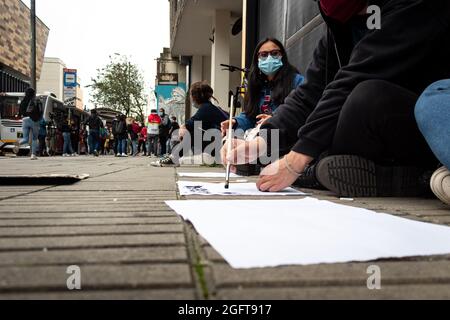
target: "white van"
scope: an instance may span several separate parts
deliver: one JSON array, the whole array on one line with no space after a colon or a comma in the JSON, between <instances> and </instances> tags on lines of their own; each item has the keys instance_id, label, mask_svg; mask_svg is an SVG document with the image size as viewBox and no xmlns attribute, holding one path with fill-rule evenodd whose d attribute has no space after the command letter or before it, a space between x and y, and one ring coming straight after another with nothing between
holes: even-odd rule
<instances>
[{"instance_id":1,"label":"white van","mask_svg":"<svg viewBox=\"0 0 450 320\"><path fill-rule=\"evenodd\" d=\"M19 114L20 105L24 97L24 93L0 93L0 151L13 151L14 144L19 140L23 138L22 125L22 119ZM44 119L48 121L50 114L56 112L56 110L62 110L67 109L63 102L48 94L43 95L38 95L37 98L41 100L44 107ZM20 154L27 154L31 148L27 145L23 145L20 150Z\"/></svg>"},{"instance_id":2,"label":"white van","mask_svg":"<svg viewBox=\"0 0 450 320\"><path fill-rule=\"evenodd\" d=\"M0 93L0 151L12 151L16 141L23 138L22 125L22 119L19 115L19 110L21 101L24 97L24 93ZM23 146L20 152L28 152L30 146Z\"/></svg>"}]
</instances>

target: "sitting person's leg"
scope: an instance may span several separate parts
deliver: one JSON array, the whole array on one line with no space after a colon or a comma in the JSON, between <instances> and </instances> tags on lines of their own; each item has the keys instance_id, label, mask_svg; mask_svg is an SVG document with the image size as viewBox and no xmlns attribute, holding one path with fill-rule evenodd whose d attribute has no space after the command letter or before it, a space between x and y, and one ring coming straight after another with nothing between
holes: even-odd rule
<instances>
[{"instance_id":1,"label":"sitting person's leg","mask_svg":"<svg viewBox=\"0 0 450 320\"><path fill-rule=\"evenodd\" d=\"M357 86L347 100L341 112L332 147L330 151L331 156L321 161L317 167L317 177L324 186L342 196L411 196L423 194L427 191L426 184L420 184L419 180L426 170L430 170L436 166L437 161L420 132L415 121L414 109L418 96L403 88L385 81L377 80L369 80Z\"/></svg>"},{"instance_id":2,"label":"sitting person's leg","mask_svg":"<svg viewBox=\"0 0 450 320\"><path fill-rule=\"evenodd\" d=\"M449 141L450 137L450 80L443 80L435 83L425 90L417 103L415 111L417 123L420 129L431 148L439 160L444 166L435 172L431 180L431 188L435 195L445 203L450 204L450 145Z\"/></svg>"},{"instance_id":3,"label":"sitting person's leg","mask_svg":"<svg viewBox=\"0 0 450 320\"><path fill-rule=\"evenodd\" d=\"M379 164L403 166L434 167L436 160L418 128L414 116L414 109L418 96L403 88L385 81L377 80L369 80L357 86L344 105L340 116L331 151L331 155L357 155L374 161Z\"/></svg>"},{"instance_id":4,"label":"sitting person's leg","mask_svg":"<svg viewBox=\"0 0 450 320\"><path fill-rule=\"evenodd\" d=\"M445 80L434 83L422 95L417 103L415 111L417 123L421 131L432 150L441 163L449 169L450 169L450 80Z\"/></svg>"}]
</instances>

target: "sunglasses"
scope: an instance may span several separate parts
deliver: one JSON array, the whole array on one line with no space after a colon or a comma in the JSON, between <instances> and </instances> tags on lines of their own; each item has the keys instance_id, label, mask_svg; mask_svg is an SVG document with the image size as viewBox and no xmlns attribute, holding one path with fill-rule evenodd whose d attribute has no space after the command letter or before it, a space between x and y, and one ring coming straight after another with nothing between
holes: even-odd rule
<instances>
[{"instance_id":1,"label":"sunglasses","mask_svg":"<svg viewBox=\"0 0 450 320\"><path fill-rule=\"evenodd\" d=\"M281 50L274 50L270 51L262 51L258 53L258 58L263 59L263 60L267 59L269 55L273 57L274 58L281 58L283 54L282 54Z\"/></svg>"}]
</instances>

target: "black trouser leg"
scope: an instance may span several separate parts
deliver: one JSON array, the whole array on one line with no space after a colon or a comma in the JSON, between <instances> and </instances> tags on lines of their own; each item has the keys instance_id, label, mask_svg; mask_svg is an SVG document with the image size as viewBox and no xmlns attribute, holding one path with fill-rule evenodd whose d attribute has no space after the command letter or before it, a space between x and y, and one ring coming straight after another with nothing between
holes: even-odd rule
<instances>
[{"instance_id":1,"label":"black trouser leg","mask_svg":"<svg viewBox=\"0 0 450 320\"><path fill-rule=\"evenodd\" d=\"M165 155L167 152L167 137L165 136L160 136L161 153L161 155Z\"/></svg>"},{"instance_id":2,"label":"black trouser leg","mask_svg":"<svg viewBox=\"0 0 450 320\"><path fill-rule=\"evenodd\" d=\"M419 130L415 120L414 111L415 105L418 99L417 95L403 88L388 82L379 80L369 80L358 85L348 98L342 109L331 150L331 155L356 155L372 160L381 165L432 167L436 165L437 161Z\"/></svg>"}]
</instances>

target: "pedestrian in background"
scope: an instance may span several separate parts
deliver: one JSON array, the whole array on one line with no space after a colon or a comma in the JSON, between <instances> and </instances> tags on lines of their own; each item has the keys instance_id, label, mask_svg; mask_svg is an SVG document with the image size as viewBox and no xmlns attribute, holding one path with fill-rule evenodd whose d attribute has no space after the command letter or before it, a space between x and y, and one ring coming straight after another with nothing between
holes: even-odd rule
<instances>
[{"instance_id":1,"label":"pedestrian in background","mask_svg":"<svg viewBox=\"0 0 450 320\"><path fill-rule=\"evenodd\" d=\"M30 88L26 90L24 99L22 100L19 111L20 115L24 117L22 122L23 140L17 141L14 147L14 152L17 154L20 150L20 145L28 144L31 136L31 160L37 160L37 154L39 150L39 133L40 127L39 122L43 116L43 106L41 101L36 98L36 93L34 89Z\"/></svg>"},{"instance_id":2,"label":"pedestrian in background","mask_svg":"<svg viewBox=\"0 0 450 320\"><path fill-rule=\"evenodd\" d=\"M115 124L116 126L115 130L117 134L115 136L118 142L117 145L117 152L116 156L119 157L127 157L127 142L128 136L126 120L126 116L122 115L121 115L118 120Z\"/></svg>"},{"instance_id":3,"label":"pedestrian in background","mask_svg":"<svg viewBox=\"0 0 450 320\"><path fill-rule=\"evenodd\" d=\"M63 150L63 157L67 157L75 155L72 147L71 134L72 129L71 128L67 122L68 121L64 121L62 124L61 129L64 141Z\"/></svg>"},{"instance_id":4,"label":"pedestrian in background","mask_svg":"<svg viewBox=\"0 0 450 320\"><path fill-rule=\"evenodd\" d=\"M138 151L140 154L141 152L143 156L147 156L147 127L143 126L142 125L139 135L139 142Z\"/></svg>"},{"instance_id":5,"label":"pedestrian in background","mask_svg":"<svg viewBox=\"0 0 450 320\"><path fill-rule=\"evenodd\" d=\"M140 129L140 125L134 120L132 120L132 123L128 126L128 130L129 138L131 142L131 147L132 145L131 152L132 156L136 156L138 153L138 141Z\"/></svg>"},{"instance_id":6,"label":"pedestrian in background","mask_svg":"<svg viewBox=\"0 0 450 320\"><path fill-rule=\"evenodd\" d=\"M79 127L75 121L73 119L71 122L70 128L71 126L71 135L72 149L76 154L80 154L80 131Z\"/></svg>"},{"instance_id":7,"label":"pedestrian in background","mask_svg":"<svg viewBox=\"0 0 450 320\"><path fill-rule=\"evenodd\" d=\"M103 126L100 130L100 150L99 150L101 155L104 155L105 151L105 144L107 137L107 129L104 127Z\"/></svg>"},{"instance_id":8,"label":"pedestrian in background","mask_svg":"<svg viewBox=\"0 0 450 320\"><path fill-rule=\"evenodd\" d=\"M180 142L178 131L180 128L180 126L175 116L172 116L171 121L171 127L169 133L170 140L169 147L169 153L172 153L173 148Z\"/></svg>"},{"instance_id":9,"label":"pedestrian in background","mask_svg":"<svg viewBox=\"0 0 450 320\"><path fill-rule=\"evenodd\" d=\"M115 119L112 122L112 126L111 128L112 132L112 136L114 144L113 146L114 152L114 154L117 156L119 154L118 145L117 130L116 132L117 125L120 120L120 115L116 115Z\"/></svg>"},{"instance_id":10,"label":"pedestrian in background","mask_svg":"<svg viewBox=\"0 0 450 320\"><path fill-rule=\"evenodd\" d=\"M152 110L151 109L151 114L148 118L148 126L147 130L148 138L148 146L147 150L149 154L150 157L154 157L153 156L157 157L158 155L158 149L159 137L160 131L161 119L156 109Z\"/></svg>"},{"instance_id":11,"label":"pedestrian in background","mask_svg":"<svg viewBox=\"0 0 450 320\"><path fill-rule=\"evenodd\" d=\"M89 149L89 153L95 155L95 156L99 156L99 152L100 147L99 142L100 144L100 130L103 126L103 122L102 121L99 117L97 111L98 110L92 109L90 117L86 120L85 124L89 126L89 135L88 139Z\"/></svg>"},{"instance_id":12,"label":"pedestrian in background","mask_svg":"<svg viewBox=\"0 0 450 320\"><path fill-rule=\"evenodd\" d=\"M54 156L56 152L56 142L57 128L54 115L53 113L50 113L49 117L50 119L47 123L47 136L46 140L47 148L47 154L50 156Z\"/></svg>"},{"instance_id":13,"label":"pedestrian in background","mask_svg":"<svg viewBox=\"0 0 450 320\"><path fill-rule=\"evenodd\" d=\"M38 138L39 142L39 156L43 157L47 155L46 141L47 133L47 123L44 118L41 118L40 122L39 120L39 134Z\"/></svg>"},{"instance_id":14,"label":"pedestrian in background","mask_svg":"<svg viewBox=\"0 0 450 320\"><path fill-rule=\"evenodd\" d=\"M160 111L161 124L160 125L159 138L161 149L161 155L164 156L167 154L167 145L170 135L169 135L171 127L171 122L169 117L166 113L164 108L161 108Z\"/></svg>"}]
</instances>

